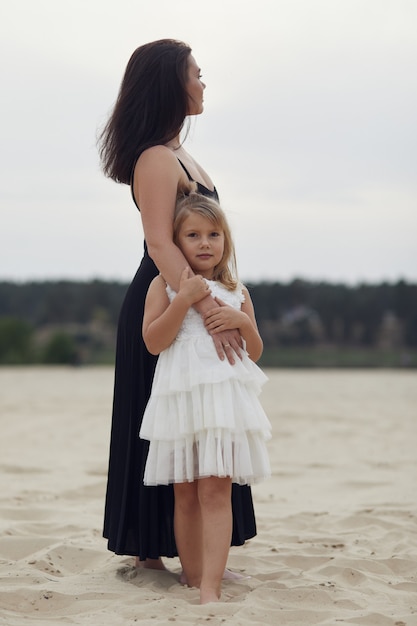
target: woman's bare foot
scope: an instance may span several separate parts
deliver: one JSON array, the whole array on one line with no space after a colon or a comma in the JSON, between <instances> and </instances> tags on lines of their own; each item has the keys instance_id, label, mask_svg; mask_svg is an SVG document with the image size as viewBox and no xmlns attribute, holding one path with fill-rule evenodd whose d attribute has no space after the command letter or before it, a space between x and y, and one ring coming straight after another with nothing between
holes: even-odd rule
<instances>
[{"instance_id":1,"label":"woman's bare foot","mask_svg":"<svg viewBox=\"0 0 417 626\"><path fill-rule=\"evenodd\" d=\"M249 579L250 577L249 575L241 574L242 573L232 571L226 568L223 575L223 580L236 580Z\"/></svg>"},{"instance_id":2,"label":"woman's bare foot","mask_svg":"<svg viewBox=\"0 0 417 626\"><path fill-rule=\"evenodd\" d=\"M246 579L250 578L250 576L241 574L237 572L234 572L226 568L223 575L223 580L239 580ZM183 571L182 571L180 575L179 582L183 585L188 585L187 580L185 575Z\"/></svg>"},{"instance_id":3,"label":"woman's bare foot","mask_svg":"<svg viewBox=\"0 0 417 626\"><path fill-rule=\"evenodd\" d=\"M152 559L140 560L138 556L135 559L135 567L139 568L159 570L166 570L166 568L161 558L156 559Z\"/></svg>"}]
</instances>

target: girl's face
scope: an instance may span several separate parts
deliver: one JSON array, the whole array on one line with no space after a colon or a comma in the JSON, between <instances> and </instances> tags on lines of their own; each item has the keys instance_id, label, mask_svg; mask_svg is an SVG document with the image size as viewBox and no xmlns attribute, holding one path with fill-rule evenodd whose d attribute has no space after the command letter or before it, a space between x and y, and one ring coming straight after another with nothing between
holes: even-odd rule
<instances>
[{"instance_id":1,"label":"girl's face","mask_svg":"<svg viewBox=\"0 0 417 626\"><path fill-rule=\"evenodd\" d=\"M188 108L187 115L197 115L203 113L203 93L206 85L201 80L201 71L192 55L190 53L188 63L188 71L186 89L188 96Z\"/></svg>"},{"instance_id":2,"label":"girl's face","mask_svg":"<svg viewBox=\"0 0 417 626\"><path fill-rule=\"evenodd\" d=\"M219 228L208 219L196 213L191 213L183 222L178 233L178 244L191 268L195 273L199 274L208 279L212 278L214 268L219 264L222 259L224 251L224 235L223 230Z\"/></svg>"}]
</instances>

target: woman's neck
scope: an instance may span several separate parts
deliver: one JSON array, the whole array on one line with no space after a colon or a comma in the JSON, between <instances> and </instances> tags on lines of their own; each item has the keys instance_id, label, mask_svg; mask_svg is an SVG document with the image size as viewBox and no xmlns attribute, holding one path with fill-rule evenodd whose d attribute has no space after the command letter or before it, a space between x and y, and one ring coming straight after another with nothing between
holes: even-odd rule
<instances>
[{"instance_id":1,"label":"woman's neck","mask_svg":"<svg viewBox=\"0 0 417 626\"><path fill-rule=\"evenodd\" d=\"M180 139L180 135L178 135L164 145L174 151L177 151L181 149L182 147L181 141Z\"/></svg>"}]
</instances>

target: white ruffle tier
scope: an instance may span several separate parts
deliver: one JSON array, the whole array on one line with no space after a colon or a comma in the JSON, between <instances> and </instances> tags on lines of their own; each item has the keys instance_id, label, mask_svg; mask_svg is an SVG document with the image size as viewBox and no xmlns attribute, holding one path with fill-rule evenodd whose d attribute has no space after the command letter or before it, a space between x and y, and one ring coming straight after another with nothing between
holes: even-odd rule
<instances>
[{"instance_id":1,"label":"white ruffle tier","mask_svg":"<svg viewBox=\"0 0 417 626\"><path fill-rule=\"evenodd\" d=\"M245 354L232 365L226 360L220 361L215 350L213 340L204 329L204 335L200 333L191 337L183 334L159 357L155 373L152 394L145 412L140 433L141 438L149 440L150 444L144 479L146 485L164 485L176 482L185 482L209 476L230 477L238 484L252 484L269 476L271 471L265 442L270 438L271 425L258 399L261 388L267 378L260 368Z\"/></svg>"}]
</instances>

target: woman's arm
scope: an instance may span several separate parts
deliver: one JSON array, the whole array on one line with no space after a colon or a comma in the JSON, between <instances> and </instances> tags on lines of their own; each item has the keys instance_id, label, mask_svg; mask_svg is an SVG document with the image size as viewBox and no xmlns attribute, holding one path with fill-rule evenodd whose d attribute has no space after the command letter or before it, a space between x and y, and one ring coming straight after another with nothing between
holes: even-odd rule
<instances>
[{"instance_id":1,"label":"woman's arm","mask_svg":"<svg viewBox=\"0 0 417 626\"><path fill-rule=\"evenodd\" d=\"M247 351L251 359L256 362L261 356L263 349L263 342L258 330L252 301L249 293L245 286L243 292L245 299L240 310L227 305L219 299L216 300L221 306L213 309L206 314L205 319L205 324L210 333L214 335L227 329L233 328L237 328L245 341Z\"/></svg>"},{"instance_id":2,"label":"woman's arm","mask_svg":"<svg viewBox=\"0 0 417 626\"><path fill-rule=\"evenodd\" d=\"M133 188L135 197L140 209L144 234L150 256L168 283L174 290L178 291L181 273L188 264L180 249L173 243L173 219L178 189L187 188L189 182L176 157L170 149L164 146L155 146L143 152L135 167ZM234 363L235 354L239 356L241 343L239 333L235 330L229 330L212 337L220 359L224 358L225 352L229 362ZM218 306L213 297L209 296L196 305L198 312L203 315L208 310Z\"/></svg>"},{"instance_id":3,"label":"woman's arm","mask_svg":"<svg viewBox=\"0 0 417 626\"><path fill-rule=\"evenodd\" d=\"M136 165L134 176L134 194L140 210L144 234L150 256L167 282L174 290L178 292L181 273L188 264L180 249L173 243L173 219L178 189L186 185L187 180L176 157L170 149L164 146L155 146L142 153Z\"/></svg>"},{"instance_id":4,"label":"woman's arm","mask_svg":"<svg viewBox=\"0 0 417 626\"><path fill-rule=\"evenodd\" d=\"M166 292L166 284L161 275L157 276L151 283L146 297L142 330L143 338L148 351L152 354L157 355L171 345L177 335L188 309L196 302L206 297L209 287L202 277L193 275L188 267L182 272L179 290L171 303Z\"/></svg>"}]
</instances>

